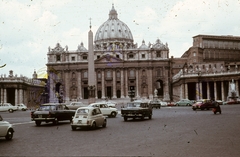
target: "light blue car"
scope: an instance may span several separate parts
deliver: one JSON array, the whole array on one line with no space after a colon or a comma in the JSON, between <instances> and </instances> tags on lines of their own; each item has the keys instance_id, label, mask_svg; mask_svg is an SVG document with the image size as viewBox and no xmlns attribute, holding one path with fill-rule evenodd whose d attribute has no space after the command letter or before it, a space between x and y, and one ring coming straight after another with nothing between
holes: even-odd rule
<instances>
[{"instance_id":1,"label":"light blue car","mask_svg":"<svg viewBox=\"0 0 240 157\"><path fill-rule=\"evenodd\" d=\"M192 106L193 103L194 102L188 99L183 99L175 103L177 107L178 106Z\"/></svg>"}]
</instances>

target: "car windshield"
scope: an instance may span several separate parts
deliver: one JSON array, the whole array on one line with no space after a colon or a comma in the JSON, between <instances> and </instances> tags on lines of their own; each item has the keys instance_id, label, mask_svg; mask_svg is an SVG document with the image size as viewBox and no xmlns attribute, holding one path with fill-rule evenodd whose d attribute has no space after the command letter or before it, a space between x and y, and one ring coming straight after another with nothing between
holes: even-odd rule
<instances>
[{"instance_id":1,"label":"car windshield","mask_svg":"<svg viewBox=\"0 0 240 157\"><path fill-rule=\"evenodd\" d=\"M76 112L79 114L85 114L89 113L89 109L80 109Z\"/></svg>"},{"instance_id":2,"label":"car windshield","mask_svg":"<svg viewBox=\"0 0 240 157\"><path fill-rule=\"evenodd\" d=\"M161 102L155 101L151 101L150 104L159 104Z\"/></svg>"},{"instance_id":3,"label":"car windshield","mask_svg":"<svg viewBox=\"0 0 240 157\"><path fill-rule=\"evenodd\" d=\"M142 103L138 103L134 102L136 103L128 103L127 106L130 107L140 107L140 104Z\"/></svg>"},{"instance_id":4,"label":"car windshield","mask_svg":"<svg viewBox=\"0 0 240 157\"><path fill-rule=\"evenodd\" d=\"M56 110L56 106L50 105L43 105L45 106L40 106L39 111L45 111Z\"/></svg>"}]
</instances>

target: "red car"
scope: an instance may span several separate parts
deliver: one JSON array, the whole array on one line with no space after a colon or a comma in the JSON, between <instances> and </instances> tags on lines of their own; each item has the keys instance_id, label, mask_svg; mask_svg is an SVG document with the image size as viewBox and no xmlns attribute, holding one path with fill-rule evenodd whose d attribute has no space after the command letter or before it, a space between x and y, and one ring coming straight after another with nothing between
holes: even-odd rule
<instances>
[{"instance_id":1,"label":"red car","mask_svg":"<svg viewBox=\"0 0 240 157\"><path fill-rule=\"evenodd\" d=\"M205 109L209 110L210 108L214 108L215 106L213 102L211 100L207 99L203 99L201 100L195 101L197 102L193 104L192 107L193 110L199 109L204 110Z\"/></svg>"}]
</instances>

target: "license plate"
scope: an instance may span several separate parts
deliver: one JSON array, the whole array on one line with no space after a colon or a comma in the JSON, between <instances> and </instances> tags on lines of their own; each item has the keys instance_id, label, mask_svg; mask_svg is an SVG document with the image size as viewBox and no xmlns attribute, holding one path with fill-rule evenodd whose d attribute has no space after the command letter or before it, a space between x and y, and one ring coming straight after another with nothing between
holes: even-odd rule
<instances>
[{"instance_id":1,"label":"license plate","mask_svg":"<svg viewBox=\"0 0 240 157\"><path fill-rule=\"evenodd\" d=\"M38 118L42 118L42 115L38 115Z\"/></svg>"},{"instance_id":2,"label":"license plate","mask_svg":"<svg viewBox=\"0 0 240 157\"><path fill-rule=\"evenodd\" d=\"M79 119L78 124L81 124L82 121L80 120Z\"/></svg>"}]
</instances>

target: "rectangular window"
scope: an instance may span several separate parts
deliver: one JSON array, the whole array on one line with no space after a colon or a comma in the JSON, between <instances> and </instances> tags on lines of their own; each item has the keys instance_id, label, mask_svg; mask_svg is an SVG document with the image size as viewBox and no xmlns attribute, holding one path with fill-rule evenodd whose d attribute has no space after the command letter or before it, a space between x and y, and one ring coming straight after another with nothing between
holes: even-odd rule
<instances>
[{"instance_id":1,"label":"rectangular window","mask_svg":"<svg viewBox=\"0 0 240 157\"><path fill-rule=\"evenodd\" d=\"M56 55L56 61L60 61L61 60L61 56L60 55Z\"/></svg>"},{"instance_id":2,"label":"rectangular window","mask_svg":"<svg viewBox=\"0 0 240 157\"><path fill-rule=\"evenodd\" d=\"M142 58L145 58L145 54L142 54Z\"/></svg>"},{"instance_id":3,"label":"rectangular window","mask_svg":"<svg viewBox=\"0 0 240 157\"><path fill-rule=\"evenodd\" d=\"M120 58L119 55L116 55L116 58Z\"/></svg>"},{"instance_id":4,"label":"rectangular window","mask_svg":"<svg viewBox=\"0 0 240 157\"><path fill-rule=\"evenodd\" d=\"M83 56L83 60L87 60L88 59L87 56Z\"/></svg>"},{"instance_id":5,"label":"rectangular window","mask_svg":"<svg viewBox=\"0 0 240 157\"><path fill-rule=\"evenodd\" d=\"M75 61L75 57L72 57L72 61Z\"/></svg>"},{"instance_id":6,"label":"rectangular window","mask_svg":"<svg viewBox=\"0 0 240 157\"><path fill-rule=\"evenodd\" d=\"M129 54L129 58L134 58L133 54Z\"/></svg>"},{"instance_id":7,"label":"rectangular window","mask_svg":"<svg viewBox=\"0 0 240 157\"><path fill-rule=\"evenodd\" d=\"M101 58L100 57L100 55L97 55L97 59Z\"/></svg>"},{"instance_id":8,"label":"rectangular window","mask_svg":"<svg viewBox=\"0 0 240 157\"><path fill-rule=\"evenodd\" d=\"M157 58L161 57L161 52L159 51L156 52L156 57L159 57Z\"/></svg>"}]
</instances>

